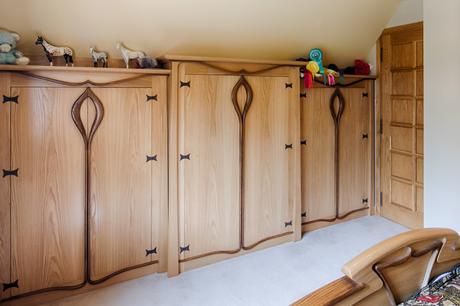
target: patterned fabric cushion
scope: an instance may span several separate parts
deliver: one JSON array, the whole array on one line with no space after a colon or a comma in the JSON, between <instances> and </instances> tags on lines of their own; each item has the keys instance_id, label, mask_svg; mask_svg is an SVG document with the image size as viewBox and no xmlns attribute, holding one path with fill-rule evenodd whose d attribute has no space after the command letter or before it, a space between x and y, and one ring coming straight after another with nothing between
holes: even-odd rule
<instances>
[{"instance_id":1,"label":"patterned fabric cushion","mask_svg":"<svg viewBox=\"0 0 460 306\"><path fill-rule=\"evenodd\" d=\"M451 271L436 278L425 287L416 293L403 303L399 304L399 306L423 306L427 305L434 306L460 306L460 265L456 265Z\"/></svg>"}]
</instances>

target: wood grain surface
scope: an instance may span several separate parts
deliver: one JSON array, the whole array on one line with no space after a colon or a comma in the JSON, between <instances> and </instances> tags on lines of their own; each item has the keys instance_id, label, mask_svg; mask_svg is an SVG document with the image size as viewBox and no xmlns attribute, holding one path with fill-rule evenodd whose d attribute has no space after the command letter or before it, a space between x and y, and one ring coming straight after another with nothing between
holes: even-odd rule
<instances>
[{"instance_id":1,"label":"wood grain surface","mask_svg":"<svg viewBox=\"0 0 460 306\"><path fill-rule=\"evenodd\" d=\"M11 264L11 280L19 279L19 287L11 290L13 295L49 287L78 284L84 280L83 264L84 260L84 239L85 177L84 144L70 117L70 111L73 103L81 93L80 88L12 88L12 94L20 96L20 104L11 104L12 167L19 168L19 176L11 179L11 211L12 215L11 234Z\"/></svg>"}]
</instances>

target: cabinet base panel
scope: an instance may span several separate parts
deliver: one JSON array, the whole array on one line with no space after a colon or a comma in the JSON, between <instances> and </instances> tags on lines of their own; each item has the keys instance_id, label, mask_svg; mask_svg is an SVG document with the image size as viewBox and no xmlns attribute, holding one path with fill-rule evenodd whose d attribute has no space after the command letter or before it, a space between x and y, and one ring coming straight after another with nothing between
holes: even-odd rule
<instances>
[{"instance_id":1,"label":"cabinet base panel","mask_svg":"<svg viewBox=\"0 0 460 306\"><path fill-rule=\"evenodd\" d=\"M344 218L335 220L330 222L326 221L320 221L306 224L302 225L302 233L304 233L336 224L337 224L354 219L370 215L370 211L371 210L367 209L366 210L362 210L354 212L355 213L350 214Z\"/></svg>"},{"instance_id":2,"label":"cabinet base panel","mask_svg":"<svg viewBox=\"0 0 460 306\"><path fill-rule=\"evenodd\" d=\"M71 291L58 291L50 292L39 294L32 296L6 301L1 303L2 306L31 306L54 301L60 299L80 294L91 291L97 289L106 287L114 284L119 283L155 273L157 273L159 268L159 264L154 264L125 272L115 276L100 284L95 285L91 285L87 284L83 288Z\"/></svg>"},{"instance_id":3,"label":"cabinet base panel","mask_svg":"<svg viewBox=\"0 0 460 306\"><path fill-rule=\"evenodd\" d=\"M294 234L290 234L288 235L268 240L258 245L252 249L247 251L243 250L237 253L233 254L218 254L200 258L190 261L180 263L179 266L180 272L183 272L215 263L221 261L239 256L270 247L284 243L289 242L294 242Z\"/></svg>"}]
</instances>

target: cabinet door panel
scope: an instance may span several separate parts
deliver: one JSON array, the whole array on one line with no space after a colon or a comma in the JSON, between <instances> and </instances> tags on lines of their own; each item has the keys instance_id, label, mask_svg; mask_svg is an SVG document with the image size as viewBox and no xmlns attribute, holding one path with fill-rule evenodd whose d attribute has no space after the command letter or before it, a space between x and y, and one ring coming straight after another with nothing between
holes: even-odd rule
<instances>
[{"instance_id":1,"label":"cabinet door panel","mask_svg":"<svg viewBox=\"0 0 460 306\"><path fill-rule=\"evenodd\" d=\"M310 221L322 219L334 218L336 213L335 206L335 172L334 155L335 145L334 126L329 107L330 98L334 90L327 88L318 88L306 90L306 97L302 102L302 132L303 138L306 142L302 149L302 212L307 213L302 221Z\"/></svg>"},{"instance_id":2,"label":"cabinet door panel","mask_svg":"<svg viewBox=\"0 0 460 306\"><path fill-rule=\"evenodd\" d=\"M166 156L160 156L154 151L152 137L152 121L159 115L153 113L153 102L145 100L147 95L153 95L151 88L95 88L94 92L104 106L104 117L95 135L92 146L91 158L90 237L90 262L91 280L97 280L122 269L149 262L153 259L152 255L146 256L146 249L150 249L158 245L158 237L152 237L152 181L153 173L158 171L158 160L164 160ZM157 154L157 161L151 160L147 162L147 155L152 156ZM157 244L152 246L152 240Z\"/></svg>"},{"instance_id":3,"label":"cabinet door panel","mask_svg":"<svg viewBox=\"0 0 460 306\"><path fill-rule=\"evenodd\" d=\"M19 168L18 177L11 177L11 207L12 219L11 230L12 280L19 279L19 288L12 289L12 295L24 293L48 287L74 285L84 281L84 263L85 159L84 143L70 116L72 104L82 92L82 88L13 88L12 92L20 97L19 104L11 104L12 168Z\"/></svg>"},{"instance_id":4,"label":"cabinet door panel","mask_svg":"<svg viewBox=\"0 0 460 306\"><path fill-rule=\"evenodd\" d=\"M290 200L289 194L292 187L295 187L292 180L292 175L289 171L289 159L294 157L294 150L285 145L299 146L298 139L294 139L290 127L290 114L289 89L285 84L290 80L286 77L251 77L247 78L253 92L253 100L246 119L245 136L245 168L244 211L245 247L271 236L277 235L292 230L292 226L285 226L285 222L292 221L293 204Z\"/></svg>"},{"instance_id":5,"label":"cabinet door panel","mask_svg":"<svg viewBox=\"0 0 460 306\"><path fill-rule=\"evenodd\" d=\"M179 160L179 192L180 226L180 242L181 246L189 245L190 252L181 253L181 259L202 255L209 252L239 249L239 197L240 193L239 180L239 130L238 119L231 100L231 92L239 77L231 76L188 75L184 77L191 82L190 88L183 87L180 92L179 109L179 152L184 155L190 154L190 159Z\"/></svg>"},{"instance_id":6,"label":"cabinet door panel","mask_svg":"<svg viewBox=\"0 0 460 306\"><path fill-rule=\"evenodd\" d=\"M10 205L10 187L11 177L5 177L0 180L0 283L10 283L10 265L11 261L10 256ZM10 111L11 103L0 103L0 169L11 169L10 158ZM0 96L10 96L9 75L10 74L2 73L0 83ZM10 290L0 290L0 299L10 297Z\"/></svg>"},{"instance_id":7,"label":"cabinet door panel","mask_svg":"<svg viewBox=\"0 0 460 306\"><path fill-rule=\"evenodd\" d=\"M342 215L354 210L368 206L371 200L369 193L369 166L370 146L371 136L369 132L369 116L370 112L369 105L369 98L362 95L365 90L357 88L340 89L345 99L345 109L340 123L339 172L339 214ZM367 138L362 136L367 134Z\"/></svg>"}]
</instances>

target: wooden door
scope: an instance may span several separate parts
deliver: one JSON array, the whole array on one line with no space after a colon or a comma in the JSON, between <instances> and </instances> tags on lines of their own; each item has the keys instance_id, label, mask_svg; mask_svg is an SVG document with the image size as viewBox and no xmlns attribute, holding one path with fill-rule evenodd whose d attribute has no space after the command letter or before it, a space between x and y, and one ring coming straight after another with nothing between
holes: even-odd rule
<instances>
[{"instance_id":1,"label":"wooden door","mask_svg":"<svg viewBox=\"0 0 460 306\"><path fill-rule=\"evenodd\" d=\"M159 258L159 252L166 251L161 243L160 227L163 217L166 188L166 106L165 78L153 78L153 88L93 88L94 93L104 106L104 117L95 135L91 148L90 207L90 275L92 282L98 282L118 272L156 262ZM92 110L90 106L90 118Z\"/></svg>"},{"instance_id":2,"label":"wooden door","mask_svg":"<svg viewBox=\"0 0 460 306\"><path fill-rule=\"evenodd\" d=\"M329 107L330 99L335 89L330 88L313 88L306 91L306 95L302 102L302 199L302 220L304 223L322 219L334 219L336 214L335 201L335 165L334 161L335 143L335 137L334 126Z\"/></svg>"},{"instance_id":3,"label":"wooden door","mask_svg":"<svg viewBox=\"0 0 460 306\"><path fill-rule=\"evenodd\" d=\"M0 178L0 283L3 284L11 282L10 274L11 268L10 250L11 246L10 218L11 214L10 209L10 186L11 176ZM11 169L10 150L10 113L11 103L0 103L0 170L7 170ZM0 75L0 96L11 97L9 82L9 73L2 72ZM10 296L10 290L0 290L0 300Z\"/></svg>"},{"instance_id":4,"label":"wooden door","mask_svg":"<svg viewBox=\"0 0 460 306\"><path fill-rule=\"evenodd\" d=\"M231 98L232 89L238 80L238 76L212 75L190 75L184 74L182 80L190 83L179 88L180 92L178 108L179 117L178 134L178 142L179 156L175 157L178 163L179 219L179 230L180 260L184 261L206 256L214 252L239 251L239 221L240 202L239 169L239 127L238 120Z\"/></svg>"},{"instance_id":5,"label":"wooden door","mask_svg":"<svg viewBox=\"0 0 460 306\"><path fill-rule=\"evenodd\" d=\"M306 90L304 97L301 101L302 119L302 225L319 224L307 226L306 230L314 229L335 221L355 216L354 213L366 211L372 204L371 166L372 160L372 125L370 124L372 115L372 95L371 80L364 79L348 87L329 88L321 85L317 87ZM339 113L339 104L343 104L343 111L336 126L331 110L331 106L335 114ZM347 79L346 84L357 81Z\"/></svg>"},{"instance_id":6,"label":"wooden door","mask_svg":"<svg viewBox=\"0 0 460 306\"><path fill-rule=\"evenodd\" d=\"M11 184L11 282L18 280L18 288L11 288L11 295L17 295L49 287L77 285L84 281L85 186L85 150L83 141L70 116L72 105L82 92L81 88L44 88L11 88L11 96L19 96L18 103L8 103L11 109L11 169L18 169L17 176L10 176Z\"/></svg>"},{"instance_id":7,"label":"wooden door","mask_svg":"<svg viewBox=\"0 0 460 306\"><path fill-rule=\"evenodd\" d=\"M252 250L263 242L278 238L277 243L300 238L300 154L299 134L298 69L288 67L244 66L240 64L173 63L170 133L170 202L170 229L173 233L178 231L178 236L170 235L169 258L177 258L168 267L172 276L182 269L188 269L229 257L242 251ZM294 216L294 209L299 211Z\"/></svg>"},{"instance_id":8,"label":"wooden door","mask_svg":"<svg viewBox=\"0 0 460 306\"><path fill-rule=\"evenodd\" d=\"M268 238L293 231L293 216L294 198L292 194L296 189L297 177L290 167L295 159L296 151L300 151L300 145L296 126L295 116L292 112L296 109L291 98L291 92L293 88L286 86L290 81L288 77L262 77L251 76L246 77L253 93L253 100L247 115L245 129L244 168L245 183L244 190L244 246L249 248Z\"/></svg>"},{"instance_id":9,"label":"wooden door","mask_svg":"<svg viewBox=\"0 0 460 306\"><path fill-rule=\"evenodd\" d=\"M340 88L345 101L345 108L340 122L339 137L339 196L338 207L339 217L370 207L372 199L372 192L370 175L371 163L371 142L372 138L370 126L371 102L371 96L367 87L362 88Z\"/></svg>"},{"instance_id":10,"label":"wooden door","mask_svg":"<svg viewBox=\"0 0 460 306\"><path fill-rule=\"evenodd\" d=\"M382 77L381 81L382 99L382 122L383 130L381 142L381 184L382 200L381 215L411 228L418 228L423 226L423 28L422 23L386 30L380 39L382 50Z\"/></svg>"}]
</instances>

